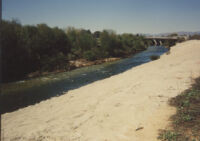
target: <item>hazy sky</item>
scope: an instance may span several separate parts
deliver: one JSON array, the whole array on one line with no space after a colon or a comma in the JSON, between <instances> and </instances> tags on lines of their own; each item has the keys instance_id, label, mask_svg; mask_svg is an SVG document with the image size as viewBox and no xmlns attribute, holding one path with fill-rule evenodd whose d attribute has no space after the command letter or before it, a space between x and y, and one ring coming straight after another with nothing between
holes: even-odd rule
<instances>
[{"instance_id":1,"label":"hazy sky","mask_svg":"<svg viewBox=\"0 0 200 141\"><path fill-rule=\"evenodd\" d=\"M57 26L62 28L72 26L79 28L89 29L93 31L105 29L112 29L120 33L160 33L182 31L200 31L200 0L3 0L3 19L17 19L23 24L32 24L45 23L52 27Z\"/></svg>"}]
</instances>

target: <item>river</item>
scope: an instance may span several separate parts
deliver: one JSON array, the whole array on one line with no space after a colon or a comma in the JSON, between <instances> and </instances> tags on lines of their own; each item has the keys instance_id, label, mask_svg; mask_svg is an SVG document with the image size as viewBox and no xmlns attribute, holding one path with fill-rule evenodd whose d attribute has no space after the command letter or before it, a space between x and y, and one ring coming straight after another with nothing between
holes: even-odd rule
<instances>
[{"instance_id":1,"label":"river","mask_svg":"<svg viewBox=\"0 0 200 141\"><path fill-rule=\"evenodd\" d=\"M35 104L44 100L48 99L52 97L59 96L65 94L67 91L78 88L85 85L89 84L95 81L107 78L113 75L116 75L123 72L128 70L134 67L151 61L150 56L153 55L161 55L167 51L167 49L163 47L155 47L151 46L146 50L131 57L113 62L108 62L103 64L86 67L77 69L72 71L59 73L57 74L53 74L28 80L20 81L6 84L2 85L2 90L0 102L0 112L2 113L11 112L24 107Z\"/></svg>"}]
</instances>

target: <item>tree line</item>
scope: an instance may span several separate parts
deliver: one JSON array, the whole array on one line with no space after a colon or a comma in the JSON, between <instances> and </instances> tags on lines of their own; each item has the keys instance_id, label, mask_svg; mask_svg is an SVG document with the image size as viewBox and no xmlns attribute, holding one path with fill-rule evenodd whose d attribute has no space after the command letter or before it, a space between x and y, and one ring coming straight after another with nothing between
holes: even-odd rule
<instances>
[{"instance_id":1,"label":"tree line","mask_svg":"<svg viewBox=\"0 0 200 141\"><path fill-rule=\"evenodd\" d=\"M192 40L200 40L200 34L196 34L189 36L189 39Z\"/></svg>"},{"instance_id":2,"label":"tree line","mask_svg":"<svg viewBox=\"0 0 200 141\"><path fill-rule=\"evenodd\" d=\"M26 78L26 76L30 73L38 71L41 72L51 72L57 70L69 70L69 61L79 59L86 59L92 61L94 60L112 57L125 57L129 55L133 54L139 51L144 50L148 47L148 43L143 36L136 35L130 34L125 34L117 35L114 31L110 30L97 31L93 33L90 30L78 29L71 27L67 28L66 30L60 29L57 27L52 28L45 24L31 25L22 25L16 21L7 21L3 20L0 27L2 51L2 78L3 82L8 82L15 81Z\"/></svg>"}]
</instances>

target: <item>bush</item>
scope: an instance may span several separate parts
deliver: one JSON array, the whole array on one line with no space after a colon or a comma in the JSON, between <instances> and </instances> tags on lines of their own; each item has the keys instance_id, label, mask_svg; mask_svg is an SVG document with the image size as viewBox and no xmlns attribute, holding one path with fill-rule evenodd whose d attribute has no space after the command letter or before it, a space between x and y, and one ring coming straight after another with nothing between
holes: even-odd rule
<instances>
[{"instance_id":1,"label":"bush","mask_svg":"<svg viewBox=\"0 0 200 141\"><path fill-rule=\"evenodd\" d=\"M96 60L96 56L94 52L90 50L85 52L84 51L83 57L88 60L91 61L92 61Z\"/></svg>"},{"instance_id":2,"label":"bush","mask_svg":"<svg viewBox=\"0 0 200 141\"><path fill-rule=\"evenodd\" d=\"M150 56L151 61L152 60L156 60L160 58L161 57L157 55L154 55Z\"/></svg>"}]
</instances>

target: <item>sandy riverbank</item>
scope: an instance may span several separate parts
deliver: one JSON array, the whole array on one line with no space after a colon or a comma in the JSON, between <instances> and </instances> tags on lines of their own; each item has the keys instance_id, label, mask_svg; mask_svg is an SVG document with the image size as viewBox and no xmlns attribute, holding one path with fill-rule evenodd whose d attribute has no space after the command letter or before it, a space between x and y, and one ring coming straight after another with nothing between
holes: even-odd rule
<instances>
[{"instance_id":1,"label":"sandy riverbank","mask_svg":"<svg viewBox=\"0 0 200 141\"><path fill-rule=\"evenodd\" d=\"M47 141L155 141L157 136L158 130L166 127L169 124L168 117L176 112L174 108L168 106L167 101L170 98L175 96L190 86L192 82L191 78L195 78L200 75L200 41L188 41L177 45L171 48L171 53L168 55L163 55L160 59L134 68L121 74L102 80L93 83L75 90L70 91L65 95L47 100L35 105L10 113L4 114L2 118L2 125L3 131L2 136L5 141L40 141L38 140ZM144 129L135 131L140 127Z\"/></svg>"}]
</instances>

